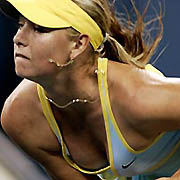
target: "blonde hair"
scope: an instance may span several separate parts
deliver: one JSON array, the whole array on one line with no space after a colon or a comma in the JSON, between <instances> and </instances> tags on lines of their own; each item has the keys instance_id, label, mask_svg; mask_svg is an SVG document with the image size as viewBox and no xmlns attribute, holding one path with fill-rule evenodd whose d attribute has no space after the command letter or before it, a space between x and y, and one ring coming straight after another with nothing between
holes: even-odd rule
<instances>
[{"instance_id":1,"label":"blonde hair","mask_svg":"<svg viewBox=\"0 0 180 180\"><path fill-rule=\"evenodd\" d=\"M114 61L119 61L125 63L132 64L142 68L148 63L155 50L159 43L162 38L163 31L162 18L162 11L160 11L160 14L156 16L156 20L158 20L159 24L159 32L151 43L146 41L142 38L146 36L146 33L149 35L145 30L147 23L144 22L144 18L148 7L151 0L148 0L147 5L145 9L143 14L141 15L137 9L133 0L131 0L132 5L134 10L136 14L137 19L135 24L129 19L122 23L121 20L116 17L113 5L113 3L108 3L107 0L71 0L74 2L90 15L95 21L101 29L104 37L108 34L107 39L104 43L104 48L101 54L105 57ZM127 15L129 18L129 14L127 11Z\"/></svg>"}]
</instances>

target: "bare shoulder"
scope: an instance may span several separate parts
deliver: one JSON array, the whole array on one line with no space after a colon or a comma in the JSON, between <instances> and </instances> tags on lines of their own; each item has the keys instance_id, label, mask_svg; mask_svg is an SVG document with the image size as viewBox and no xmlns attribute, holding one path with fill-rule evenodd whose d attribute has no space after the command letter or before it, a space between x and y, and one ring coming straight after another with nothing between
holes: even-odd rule
<instances>
[{"instance_id":1,"label":"bare shoulder","mask_svg":"<svg viewBox=\"0 0 180 180\"><path fill-rule=\"evenodd\" d=\"M59 150L58 142L51 130L45 117L44 117L36 88L37 84L28 80L23 80L7 99L4 105L1 116L1 120L2 126L6 133L20 146L28 153L33 153L33 150L40 148L49 151L54 151ZM30 154L33 155L35 154Z\"/></svg>"},{"instance_id":2,"label":"bare shoulder","mask_svg":"<svg viewBox=\"0 0 180 180\"><path fill-rule=\"evenodd\" d=\"M10 110L16 112L20 111L19 110L14 108L19 107L20 109L20 106L24 105L26 101L26 98L33 95L30 93L29 95L29 91L30 92L34 89L35 85L35 83L32 83L32 82L25 79L15 88L15 89L6 100L4 104L3 110L2 112L2 116L7 115L7 111L9 114Z\"/></svg>"},{"instance_id":3,"label":"bare shoulder","mask_svg":"<svg viewBox=\"0 0 180 180\"><path fill-rule=\"evenodd\" d=\"M139 90L144 87L148 80L148 76L145 71L130 65L126 64L119 63L115 62L114 64L114 62L109 65L110 68L108 68L109 72L108 71L110 82L111 83L108 83L112 92L112 97L115 101L120 107L123 106L127 111L134 110L134 106L131 106L135 101L139 94L138 93Z\"/></svg>"},{"instance_id":4,"label":"bare shoulder","mask_svg":"<svg viewBox=\"0 0 180 180\"><path fill-rule=\"evenodd\" d=\"M7 126L6 125L6 120L10 118L13 119L15 119L21 117L23 113L24 115L31 112L30 111L36 106L37 102L37 94L35 88L36 90L36 84L28 80L24 79L15 89L6 100L4 104L4 105L1 116L2 120L1 122L3 127ZM33 107L32 105L33 103Z\"/></svg>"},{"instance_id":5,"label":"bare shoulder","mask_svg":"<svg viewBox=\"0 0 180 180\"><path fill-rule=\"evenodd\" d=\"M33 114L37 114L35 113L38 112L37 105L38 107L38 102L36 90L36 84L28 80L24 79L16 88L10 95L5 102L4 105L1 115L1 123L3 128L9 136L16 137L21 134L24 134L22 129L27 130L27 124L29 124L30 119L33 119Z\"/></svg>"},{"instance_id":6,"label":"bare shoulder","mask_svg":"<svg viewBox=\"0 0 180 180\"><path fill-rule=\"evenodd\" d=\"M142 69L131 65L119 63L113 63L109 66L111 66L110 71L111 76L112 88L114 99L115 100L116 100L119 105L123 105L127 110L137 112L138 114L138 110L142 113L142 109L139 109L138 108L138 106L145 105L144 103L152 102L151 101L152 98L153 100L154 95L158 95L160 89L163 90L163 86L165 90L165 88L168 84L167 78L163 77L165 76L160 75L156 69L152 67L152 71L150 70ZM157 94L153 93L157 92Z\"/></svg>"},{"instance_id":7,"label":"bare shoulder","mask_svg":"<svg viewBox=\"0 0 180 180\"><path fill-rule=\"evenodd\" d=\"M20 83L14 90L10 95L6 101L6 103L15 102L13 101L20 100L28 98L32 100L33 100L32 97L37 94L36 92L36 88L37 84L29 80L25 79L20 82Z\"/></svg>"},{"instance_id":8,"label":"bare shoulder","mask_svg":"<svg viewBox=\"0 0 180 180\"><path fill-rule=\"evenodd\" d=\"M167 112L168 114L167 108L165 107L167 96L170 96L171 92L167 93L169 86L166 78L162 76L155 72L147 71L149 70L141 69L127 64L115 63L110 64L109 73L111 77L112 81L112 87L110 88L112 91L111 95L112 99L111 101L116 115L116 119L122 126L122 122L127 129L126 130L130 128L134 131L135 130L146 136L150 137L154 136L160 132L161 130L158 125L159 122L156 120L162 120ZM156 113L158 109L159 113Z\"/></svg>"}]
</instances>

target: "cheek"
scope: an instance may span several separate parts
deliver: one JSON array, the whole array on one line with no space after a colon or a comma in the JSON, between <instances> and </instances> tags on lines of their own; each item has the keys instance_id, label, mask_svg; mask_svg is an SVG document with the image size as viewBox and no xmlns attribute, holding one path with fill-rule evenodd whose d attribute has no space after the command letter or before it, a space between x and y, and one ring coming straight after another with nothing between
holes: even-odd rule
<instances>
[{"instance_id":1,"label":"cheek","mask_svg":"<svg viewBox=\"0 0 180 180\"><path fill-rule=\"evenodd\" d=\"M33 46L32 51L33 58L34 60L38 60L42 62L43 60L47 60L51 55L52 52L51 45L45 44L46 43L43 43L39 44L39 46Z\"/></svg>"},{"instance_id":2,"label":"cheek","mask_svg":"<svg viewBox=\"0 0 180 180\"><path fill-rule=\"evenodd\" d=\"M53 42L51 47L49 49L49 53L51 53L51 57L57 59L61 59L63 61L69 59L71 50L70 47L70 42L67 40L63 38L59 39L57 39L56 42Z\"/></svg>"},{"instance_id":3,"label":"cheek","mask_svg":"<svg viewBox=\"0 0 180 180\"><path fill-rule=\"evenodd\" d=\"M58 61L64 61L69 58L70 52L69 43L66 41L65 41L58 39L53 38L45 41L39 41L38 45L34 46L33 47L32 52L33 50L33 56L35 59L39 59L41 62L44 61L48 61L49 58L51 58Z\"/></svg>"}]
</instances>

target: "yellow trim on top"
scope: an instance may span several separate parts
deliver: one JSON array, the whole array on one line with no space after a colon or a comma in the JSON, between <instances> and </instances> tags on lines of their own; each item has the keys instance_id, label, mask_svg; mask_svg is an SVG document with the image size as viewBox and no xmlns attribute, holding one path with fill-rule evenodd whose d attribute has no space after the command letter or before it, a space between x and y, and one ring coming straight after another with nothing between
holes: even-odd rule
<instances>
[{"instance_id":1,"label":"yellow trim on top","mask_svg":"<svg viewBox=\"0 0 180 180\"><path fill-rule=\"evenodd\" d=\"M109 95L107 81L107 73L105 73L104 83L105 90L105 94L108 107L109 111L109 114L112 121L112 123L116 131L118 136L121 140L124 145L128 151L132 153L137 154L141 153L145 151L155 144L164 134L165 133L162 133L154 139L154 141L148 146L144 149L142 150L135 150L128 144L120 131L113 114L112 109L110 104L110 100ZM107 60L103 60L103 59L99 61L101 65L103 63L105 64L100 66L102 67L97 68L99 69L99 72L104 71L106 72L107 71ZM153 65L148 64L146 68L148 71L152 71L161 75L163 75L162 73L152 66ZM101 102L101 103L103 107L104 101ZM101 74L102 77L102 73L100 73L97 75ZM100 92L102 91L101 89ZM105 65L106 67L104 67Z\"/></svg>"},{"instance_id":2,"label":"yellow trim on top","mask_svg":"<svg viewBox=\"0 0 180 180\"><path fill-rule=\"evenodd\" d=\"M163 73L162 73L157 69L150 64L147 64L145 67L146 70L149 71L153 72L162 76L164 76Z\"/></svg>"},{"instance_id":3,"label":"yellow trim on top","mask_svg":"<svg viewBox=\"0 0 180 180\"><path fill-rule=\"evenodd\" d=\"M45 97L45 94L42 88L38 83L37 85L37 89L41 104L43 112L45 116L48 121L49 124L54 133L58 136L59 133L60 135L60 132L58 132L58 128L56 127L58 127L56 123L51 123L51 120L54 120L54 117L52 111L49 109L51 109L49 104L47 100L43 97Z\"/></svg>"},{"instance_id":4,"label":"yellow trim on top","mask_svg":"<svg viewBox=\"0 0 180 180\"><path fill-rule=\"evenodd\" d=\"M61 143L62 150L63 156L68 163L70 163L68 159L67 158L65 151L65 147L63 142L63 138L62 137L58 126L53 114L49 103L46 99L45 97L45 93L41 86L39 85L37 85L37 88L41 103L44 115L45 115L46 119L47 119L50 126L56 136L60 139ZM73 163L72 162L71 166L75 167Z\"/></svg>"},{"instance_id":5,"label":"yellow trim on top","mask_svg":"<svg viewBox=\"0 0 180 180\"><path fill-rule=\"evenodd\" d=\"M105 125L106 132L108 145L109 157L110 165L113 172L116 176L120 176L119 175L116 170L114 166L114 158L112 150L112 143L110 135L110 130L109 126L108 119L106 112L106 107L105 102L110 102L108 101L104 101L104 98L108 98L108 94L107 89L108 91L107 84L107 59L103 59L99 58L98 61L98 84L100 96L102 108L103 114ZM105 97L104 97L103 92L105 89ZM103 86L102 88L102 84L103 82ZM112 115L113 114L109 115L112 116ZM109 108L109 103L108 106ZM110 113L112 113L111 111Z\"/></svg>"},{"instance_id":6,"label":"yellow trim on top","mask_svg":"<svg viewBox=\"0 0 180 180\"><path fill-rule=\"evenodd\" d=\"M70 159L66 153L66 147L62 137L61 133L54 116L49 103L45 97L45 93L43 88L39 85L37 85L37 89L41 104L43 112L46 118L47 119L50 126L56 136L60 139L61 143L62 153L64 158L68 164L79 171L83 173L90 174L99 174L104 172L109 169L110 169L110 166L108 166L99 170L94 171L90 171L84 170L81 168Z\"/></svg>"},{"instance_id":7,"label":"yellow trim on top","mask_svg":"<svg viewBox=\"0 0 180 180\"><path fill-rule=\"evenodd\" d=\"M163 133L162 133L154 139L154 141L148 146L142 150L135 150L128 144L120 131L118 126L114 118L112 118L112 122L115 129L119 138L120 138L122 142L128 151L135 154L139 154L143 152L144 152L151 147L158 141L159 141L159 139L165 134Z\"/></svg>"},{"instance_id":8,"label":"yellow trim on top","mask_svg":"<svg viewBox=\"0 0 180 180\"><path fill-rule=\"evenodd\" d=\"M174 154L180 146L180 141L179 141L174 148L168 155L169 156L167 156L160 161L154 166L148 169L145 173L151 172L159 168L169 160Z\"/></svg>"},{"instance_id":9,"label":"yellow trim on top","mask_svg":"<svg viewBox=\"0 0 180 180\"><path fill-rule=\"evenodd\" d=\"M162 133L154 139L154 141L148 146L142 150L138 150L138 151L133 149L130 145L129 147L129 144L128 144L120 131L118 126L113 115L113 112L112 114L112 122L117 133L119 137L122 141L122 142L129 152L136 154L140 154L140 153L144 152L155 144L164 134L165 133ZM148 71L150 71L160 75L163 76L163 74L158 70L150 64L147 64L145 68ZM112 109L111 110L112 112Z\"/></svg>"}]
</instances>

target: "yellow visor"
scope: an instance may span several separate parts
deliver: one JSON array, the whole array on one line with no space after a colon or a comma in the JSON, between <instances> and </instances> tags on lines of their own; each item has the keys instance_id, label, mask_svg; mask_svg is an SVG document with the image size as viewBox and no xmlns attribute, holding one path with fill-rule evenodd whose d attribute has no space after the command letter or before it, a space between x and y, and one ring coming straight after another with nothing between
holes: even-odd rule
<instances>
[{"instance_id":1,"label":"yellow visor","mask_svg":"<svg viewBox=\"0 0 180 180\"><path fill-rule=\"evenodd\" d=\"M50 28L62 28L71 27L83 34L87 34L90 38L90 41L95 51L100 46L103 41L103 36L101 30L94 20L82 9L72 1L70 0L0 0L0 7L3 11L3 1L7 3L8 2L17 9L20 13L21 14L30 21L38 25Z\"/></svg>"}]
</instances>

